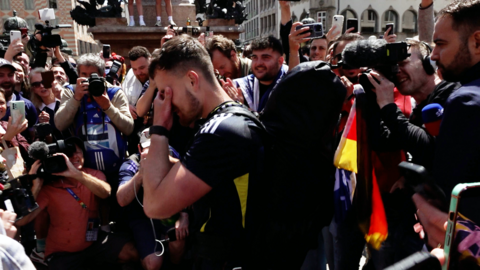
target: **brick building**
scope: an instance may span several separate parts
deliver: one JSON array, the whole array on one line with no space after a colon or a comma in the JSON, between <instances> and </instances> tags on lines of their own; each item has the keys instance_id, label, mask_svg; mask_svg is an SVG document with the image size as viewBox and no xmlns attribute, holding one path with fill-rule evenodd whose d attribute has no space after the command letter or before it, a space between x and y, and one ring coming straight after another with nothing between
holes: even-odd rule
<instances>
[{"instance_id":1,"label":"brick building","mask_svg":"<svg viewBox=\"0 0 480 270\"><path fill-rule=\"evenodd\" d=\"M29 27L29 34L32 34L35 28L35 23L39 22L44 23L38 19L38 9L49 8L54 8L56 18L54 22L50 22L50 25L54 26L58 24L71 24L73 28L63 28L53 31L54 34L59 33L63 39L67 41L69 49L72 49L74 57L80 54L99 51L98 47L91 34L87 32L88 27L80 25L73 21L70 15L70 11L76 6L76 0L0 0L0 17L1 21L0 28L1 33L3 33L3 25L6 19L13 16L13 10L17 10L17 16L26 20Z\"/></svg>"}]
</instances>

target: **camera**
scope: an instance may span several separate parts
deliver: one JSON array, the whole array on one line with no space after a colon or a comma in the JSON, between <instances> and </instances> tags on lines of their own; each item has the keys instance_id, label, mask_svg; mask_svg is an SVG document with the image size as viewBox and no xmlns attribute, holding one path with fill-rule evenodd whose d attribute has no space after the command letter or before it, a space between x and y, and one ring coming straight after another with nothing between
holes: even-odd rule
<instances>
[{"instance_id":1,"label":"camera","mask_svg":"<svg viewBox=\"0 0 480 270\"><path fill-rule=\"evenodd\" d=\"M106 89L106 85L105 80L102 76L101 78L97 73L92 73L89 79L88 80L89 83L88 90L91 95L96 97L101 96L102 96Z\"/></svg>"},{"instance_id":2,"label":"camera","mask_svg":"<svg viewBox=\"0 0 480 270\"><path fill-rule=\"evenodd\" d=\"M45 21L45 25L39 23L35 24L35 28L40 32L42 38L38 45L43 46L49 48L53 48L57 46L61 46L62 44L60 35L53 35L52 30L60 28L71 28L71 24L59 24L54 27L49 25L49 21L54 20L55 18L54 9L48 8L46 9L40 9L38 12L41 20Z\"/></svg>"},{"instance_id":3,"label":"camera","mask_svg":"<svg viewBox=\"0 0 480 270\"><path fill-rule=\"evenodd\" d=\"M309 30L306 31L301 34L307 33L311 33L309 34L311 35L305 38L313 39L316 38L320 38L324 36L323 26L322 23L314 23L312 24L308 24L297 26L296 29L297 30L301 29L305 27L309 27Z\"/></svg>"},{"instance_id":4,"label":"camera","mask_svg":"<svg viewBox=\"0 0 480 270\"><path fill-rule=\"evenodd\" d=\"M366 40L361 40L352 42L347 45L342 53L342 61L338 63L339 66L353 68L358 68L367 67L379 71L388 79L393 82L395 82L396 78L395 74L397 74L399 70L398 63L404 60L410 56L408 52L408 44L405 42L387 43L384 39L374 41ZM368 70L360 76L359 81L365 90L374 89L366 75L371 71Z\"/></svg>"},{"instance_id":5,"label":"camera","mask_svg":"<svg viewBox=\"0 0 480 270\"><path fill-rule=\"evenodd\" d=\"M106 76L106 81L113 85L115 85L115 80L118 80L118 76L117 74L119 70L122 65L120 61L114 60L112 65L107 75ZM103 92L102 93L103 95Z\"/></svg>"},{"instance_id":6,"label":"camera","mask_svg":"<svg viewBox=\"0 0 480 270\"><path fill-rule=\"evenodd\" d=\"M70 142L71 138L70 138L66 140L59 140L55 143L46 145L46 143L41 141L37 141L31 144L28 152L30 157L35 160L41 160L42 164L37 173L38 176L43 178L46 177L45 180L53 178L52 174L62 172L68 169L67 165L63 156L59 155L58 156L54 156L55 153L63 153L68 156L72 156L76 149L75 143Z\"/></svg>"},{"instance_id":7,"label":"camera","mask_svg":"<svg viewBox=\"0 0 480 270\"><path fill-rule=\"evenodd\" d=\"M29 175L24 175L14 179L8 181L8 175L6 170L0 173L0 208L6 211L10 211L16 213L17 215L16 219L17 221L21 219L38 208L38 204L35 202L32 192L31 194L32 181L36 177Z\"/></svg>"}]
</instances>

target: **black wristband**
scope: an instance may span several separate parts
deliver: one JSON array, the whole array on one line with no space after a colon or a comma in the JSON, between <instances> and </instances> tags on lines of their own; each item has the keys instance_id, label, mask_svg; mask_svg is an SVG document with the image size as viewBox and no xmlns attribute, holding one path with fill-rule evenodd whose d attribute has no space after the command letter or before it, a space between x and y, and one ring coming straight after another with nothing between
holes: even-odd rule
<instances>
[{"instance_id":1,"label":"black wristband","mask_svg":"<svg viewBox=\"0 0 480 270\"><path fill-rule=\"evenodd\" d=\"M169 133L168 129L162 126L151 126L149 129L149 136L150 136L154 134L167 137L168 139L169 137Z\"/></svg>"}]
</instances>

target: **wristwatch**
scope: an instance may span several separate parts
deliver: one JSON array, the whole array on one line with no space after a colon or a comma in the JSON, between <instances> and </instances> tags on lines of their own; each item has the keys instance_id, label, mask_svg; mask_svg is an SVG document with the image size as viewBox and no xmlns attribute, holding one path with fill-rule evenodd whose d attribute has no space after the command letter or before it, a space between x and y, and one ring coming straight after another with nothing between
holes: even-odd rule
<instances>
[{"instance_id":1,"label":"wristwatch","mask_svg":"<svg viewBox=\"0 0 480 270\"><path fill-rule=\"evenodd\" d=\"M151 126L149 129L149 138L154 134L167 137L168 139L169 137L169 133L170 133L165 127L161 126Z\"/></svg>"}]
</instances>

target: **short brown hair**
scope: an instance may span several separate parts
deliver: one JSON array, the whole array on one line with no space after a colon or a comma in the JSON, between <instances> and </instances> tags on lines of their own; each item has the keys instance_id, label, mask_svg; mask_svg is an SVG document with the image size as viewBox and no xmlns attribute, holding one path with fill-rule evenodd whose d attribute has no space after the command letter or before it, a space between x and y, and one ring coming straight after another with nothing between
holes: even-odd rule
<instances>
[{"instance_id":1,"label":"short brown hair","mask_svg":"<svg viewBox=\"0 0 480 270\"><path fill-rule=\"evenodd\" d=\"M212 58L213 53L216 49L217 50L222 53L222 54L228 58L232 57L231 56L231 51L237 52L235 44L232 40L227 38L222 35L215 35L206 43L206 48L211 58Z\"/></svg>"},{"instance_id":2,"label":"short brown hair","mask_svg":"<svg viewBox=\"0 0 480 270\"><path fill-rule=\"evenodd\" d=\"M440 18L448 15L453 19L452 28L460 33L460 37L465 40L474 32L480 29L480 21L478 17L480 13L480 0L454 0L440 11L437 18Z\"/></svg>"},{"instance_id":3,"label":"short brown hair","mask_svg":"<svg viewBox=\"0 0 480 270\"><path fill-rule=\"evenodd\" d=\"M214 70L209 54L203 45L196 39L184 34L173 38L168 42L164 44L158 57L155 57L151 62L149 69L149 74L150 78L154 78L156 70L172 71L176 74L183 76L189 69L194 69L203 75L207 81L213 85L216 82Z\"/></svg>"},{"instance_id":4,"label":"short brown hair","mask_svg":"<svg viewBox=\"0 0 480 270\"><path fill-rule=\"evenodd\" d=\"M128 56L130 60L131 61L135 61L141 57L150 58L151 55L147 48L146 48L142 46L135 46L129 51Z\"/></svg>"}]
</instances>

